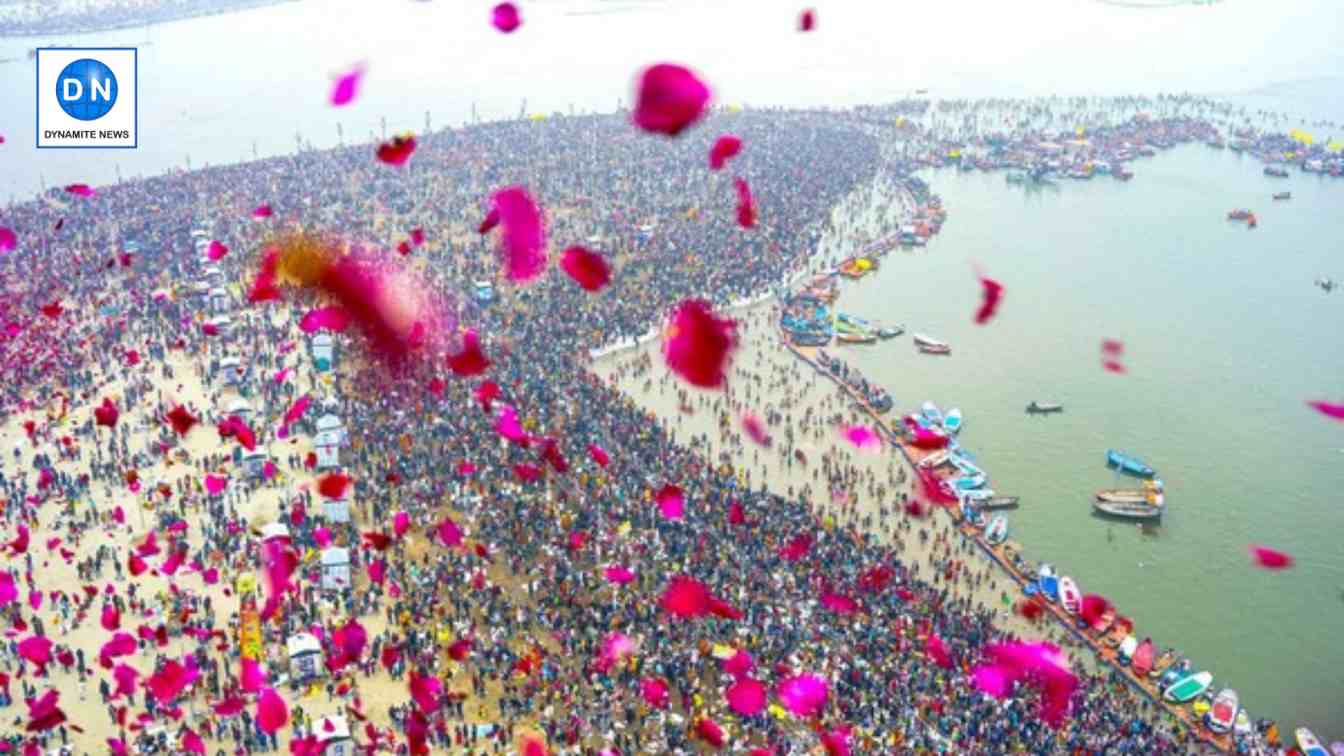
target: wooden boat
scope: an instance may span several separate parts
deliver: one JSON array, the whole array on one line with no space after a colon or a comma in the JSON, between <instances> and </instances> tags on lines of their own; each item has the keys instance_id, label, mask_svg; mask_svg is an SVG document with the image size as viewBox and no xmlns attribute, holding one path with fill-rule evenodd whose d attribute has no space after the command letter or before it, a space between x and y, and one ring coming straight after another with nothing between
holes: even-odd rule
<instances>
[{"instance_id":1,"label":"wooden boat","mask_svg":"<svg viewBox=\"0 0 1344 756\"><path fill-rule=\"evenodd\" d=\"M1304 756L1330 756L1319 740L1308 728L1302 727L1295 730L1295 737L1299 748L1302 752Z\"/></svg>"},{"instance_id":2,"label":"wooden boat","mask_svg":"<svg viewBox=\"0 0 1344 756\"><path fill-rule=\"evenodd\" d=\"M1223 688L1215 697L1209 711L1205 716L1205 722L1209 729L1216 733L1225 733L1231 730L1234 725L1239 708L1239 699L1235 690L1228 688Z\"/></svg>"},{"instance_id":3,"label":"wooden boat","mask_svg":"<svg viewBox=\"0 0 1344 756\"><path fill-rule=\"evenodd\" d=\"M876 337L865 333L846 333L842 332L835 335L836 341L840 343L855 344L868 344L876 342Z\"/></svg>"},{"instance_id":4,"label":"wooden boat","mask_svg":"<svg viewBox=\"0 0 1344 756\"><path fill-rule=\"evenodd\" d=\"M1290 191L1286 191L1282 192L1277 192L1272 195L1274 200L1287 200L1291 199L1292 195Z\"/></svg>"},{"instance_id":5,"label":"wooden boat","mask_svg":"<svg viewBox=\"0 0 1344 756\"><path fill-rule=\"evenodd\" d=\"M1160 519L1164 513L1165 507L1161 505L1156 505L1144 503L1111 502L1094 500L1093 507L1099 513L1115 517L1134 520L1149 520Z\"/></svg>"},{"instance_id":6,"label":"wooden boat","mask_svg":"<svg viewBox=\"0 0 1344 756\"><path fill-rule=\"evenodd\" d=\"M917 348L921 353L935 355L949 355L951 352L950 347L945 345L941 346L934 346L918 345Z\"/></svg>"},{"instance_id":7,"label":"wooden boat","mask_svg":"<svg viewBox=\"0 0 1344 756\"><path fill-rule=\"evenodd\" d=\"M1004 514L999 514L991 518L984 532L986 541L993 545L999 545L1007 539L1008 531L1008 519Z\"/></svg>"},{"instance_id":8,"label":"wooden boat","mask_svg":"<svg viewBox=\"0 0 1344 756\"><path fill-rule=\"evenodd\" d=\"M1042 564L1038 571L1038 577L1037 584L1041 595L1052 603L1058 599L1058 579L1054 573L1053 568L1048 564Z\"/></svg>"},{"instance_id":9,"label":"wooden boat","mask_svg":"<svg viewBox=\"0 0 1344 756\"><path fill-rule=\"evenodd\" d=\"M949 434L956 434L961 430L963 423L963 417L959 408L953 408L948 411L943 419L943 427Z\"/></svg>"},{"instance_id":10,"label":"wooden boat","mask_svg":"<svg viewBox=\"0 0 1344 756\"><path fill-rule=\"evenodd\" d=\"M1108 449L1106 453L1106 461L1107 465L1123 473L1142 478L1152 478L1156 472L1151 467L1136 457L1124 452Z\"/></svg>"},{"instance_id":11,"label":"wooden boat","mask_svg":"<svg viewBox=\"0 0 1344 756\"><path fill-rule=\"evenodd\" d=\"M925 347L945 347L949 346L945 342L916 332L913 336L914 343L918 346Z\"/></svg>"},{"instance_id":12,"label":"wooden boat","mask_svg":"<svg viewBox=\"0 0 1344 756\"><path fill-rule=\"evenodd\" d=\"M1019 504L1019 497L1015 496L992 496L979 502L978 506L983 509L987 510L1010 509L1017 508Z\"/></svg>"},{"instance_id":13,"label":"wooden boat","mask_svg":"<svg viewBox=\"0 0 1344 756\"><path fill-rule=\"evenodd\" d=\"M1095 497L1097 501L1120 503L1128 503L1149 504L1159 506L1163 503L1163 487L1160 480L1146 481L1142 488L1130 489L1103 489L1096 492Z\"/></svg>"},{"instance_id":14,"label":"wooden boat","mask_svg":"<svg viewBox=\"0 0 1344 756\"><path fill-rule=\"evenodd\" d=\"M1152 667L1147 673L1148 678L1159 678L1171 665L1177 661L1178 655L1174 649L1169 648L1162 653L1152 665Z\"/></svg>"},{"instance_id":15,"label":"wooden boat","mask_svg":"<svg viewBox=\"0 0 1344 756\"><path fill-rule=\"evenodd\" d=\"M1026 406L1026 413L1039 414L1056 413L1064 411L1062 404L1051 402L1040 402L1034 400Z\"/></svg>"},{"instance_id":16,"label":"wooden boat","mask_svg":"<svg viewBox=\"0 0 1344 756\"><path fill-rule=\"evenodd\" d=\"M1129 664L1139 645L1139 641L1132 635L1127 635L1117 649L1118 657L1122 664Z\"/></svg>"},{"instance_id":17,"label":"wooden boat","mask_svg":"<svg viewBox=\"0 0 1344 756\"><path fill-rule=\"evenodd\" d=\"M1152 667L1155 649L1154 645L1150 638L1145 638L1139 645L1132 658L1130 664L1131 668L1135 675L1141 678L1146 676Z\"/></svg>"},{"instance_id":18,"label":"wooden boat","mask_svg":"<svg viewBox=\"0 0 1344 756\"><path fill-rule=\"evenodd\" d=\"M1178 703L1186 703L1194 699L1203 693L1211 686L1213 679L1213 674L1205 670L1179 679L1163 692L1163 698L1168 701Z\"/></svg>"},{"instance_id":19,"label":"wooden boat","mask_svg":"<svg viewBox=\"0 0 1344 756\"><path fill-rule=\"evenodd\" d=\"M1076 584L1070 576L1064 576L1060 578L1058 588L1060 603L1065 610L1071 614L1077 614L1081 606L1082 595Z\"/></svg>"}]
</instances>

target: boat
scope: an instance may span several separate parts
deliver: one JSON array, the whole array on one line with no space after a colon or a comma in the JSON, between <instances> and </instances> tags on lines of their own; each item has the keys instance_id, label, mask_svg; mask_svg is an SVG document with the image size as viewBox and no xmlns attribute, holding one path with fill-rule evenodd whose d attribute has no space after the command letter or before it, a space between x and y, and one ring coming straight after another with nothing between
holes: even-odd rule
<instances>
[{"instance_id":1,"label":"boat","mask_svg":"<svg viewBox=\"0 0 1344 756\"><path fill-rule=\"evenodd\" d=\"M876 342L876 337L870 334L862 333L836 333L835 340L840 343L853 344L869 344Z\"/></svg>"},{"instance_id":2,"label":"boat","mask_svg":"<svg viewBox=\"0 0 1344 756\"><path fill-rule=\"evenodd\" d=\"M1235 690L1228 688L1223 688L1214 698L1211 708L1205 716L1205 722L1209 729L1216 733L1226 733L1233 728L1239 708L1239 699Z\"/></svg>"},{"instance_id":3,"label":"boat","mask_svg":"<svg viewBox=\"0 0 1344 756\"><path fill-rule=\"evenodd\" d=\"M1288 170L1279 166L1266 166L1263 172L1266 176L1278 178L1285 178L1289 176Z\"/></svg>"},{"instance_id":4,"label":"boat","mask_svg":"<svg viewBox=\"0 0 1344 756\"><path fill-rule=\"evenodd\" d=\"M1272 195L1273 200L1288 200L1292 198L1292 193L1289 191L1285 191L1281 192L1277 192Z\"/></svg>"},{"instance_id":5,"label":"boat","mask_svg":"<svg viewBox=\"0 0 1344 756\"><path fill-rule=\"evenodd\" d=\"M983 509L987 510L1008 509L1016 508L1019 504L1019 497L1015 496L993 496L993 491L986 491L992 495L978 504Z\"/></svg>"},{"instance_id":6,"label":"boat","mask_svg":"<svg viewBox=\"0 0 1344 756\"><path fill-rule=\"evenodd\" d=\"M1158 684L1159 688L1164 689L1172 685L1178 680L1183 678L1189 674L1192 665L1188 659L1183 659L1179 662L1169 667L1161 676Z\"/></svg>"},{"instance_id":7,"label":"boat","mask_svg":"<svg viewBox=\"0 0 1344 756\"><path fill-rule=\"evenodd\" d=\"M1146 481L1143 487L1139 488L1115 489L1100 489L1095 494L1095 499L1100 502L1150 504L1156 506L1161 506L1164 502L1163 486L1159 478L1151 481Z\"/></svg>"},{"instance_id":8,"label":"boat","mask_svg":"<svg viewBox=\"0 0 1344 756\"><path fill-rule=\"evenodd\" d=\"M1102 639L1105 644L1112 648L1118 648L1125 638L1130 636L1133 628L1133 624L1131 620L1122 616L1116 618L1109 630L1106 636Z\"/></svg>"},{"instance_id":9,"label":"boat","mask_svg":"<svg viewBox=\"0 0 1344 756\"><path fill-rule=\"evenodd\" d=\"M1204 671L1182 677L1163 691L1164 700L1177 703L1188 703L1203 693L1211 686L1213 679L1212 673Z\"/></svg>"},{"instance_id":10,"label":"boat","mask_svg":"<svg viewBox=\"0 0 1344 756\"><path fill-rule=\"evenodd\" d=\"M1147 673L1148 678L1159 678L1171 665L1177 661L1178 655L1175 649L1168 648L1161 654L1153 664L1151 669Z\"/></svg>"},{"instance_id":11,"label":"boat","mask_svg":"<svg viewBox=\"0 0 1344 756\"><path fill-rule=\"evenodd\" d=\"M1295 730L1295 737L1299 748L1302 752L1304 756L1330 756L1319 740L1308 728L1302 727Z\"/></svg>"},{"instance_id":12,"label":"boat","mask_svg":"<svg viewBox=\"0 0 1344 756\"><path fill-rule=\"evenodd\" d=\"M917 346L924 347L947 347L948 345L943 341L918 333L912 334L914 342Z\"/></svg>"},{"instance_id":13,"label":"boat","mask_svg":"<svg viewBox=\"0 0 1344 756\"><path fill-rule=\"evenodd\" d=\"M936 405L930 401L926 401L922 403L920 411L921 415L928 421L930 425L938 425L942 423L943 419L943 415Z\"/></svg>"},{"instance_id":14,"label":"boat","mask_svg":"<svg viewBox=\"0 0 1344 756\"><path fill-rule=\"evenodd\" d=\"M1252 216L1252 211L1245 209L1235 209L1227 213L1227 220L1244 221L1248 219Z\"/></svg>"},{"instance_id":15,"label":"boat","mask_svg":"<svg viewBox=\"0 0 1344 756\"><path fill-rule=\"evenodd\" d=\"M943 464L948 462L950 452L946 450L942 450L934 453L918 462L917 465L921 468L930 469L935 468Z\"/></svg>"},{"instance_id":16,"label":"boat","mask_svg":"<svg viewBox=\"0 0 1344 756\"><path fill-rule=\"evenodd\" d=\"M1134 654L1131 660L1130 666L1135 675L1141 678L1147 675L1152 667L1155 647L1150 638L1145 638L1139 645Z\"/></svg>"},{"instance_id":17,"label":"boat","mask_svg":"<svg viewBox=\"0 0 1344 756\"><path fill-rule=\"evenodd\" d=\"M1250 736L1254 731L1254 725L1251 721L1250 716L1244 708L1238 710L1235 720L1234 731L1237 736Z\"/></svg>"},{"instance_id":18,"label":"boat","mask_svg":"<svg viewBox=\"0 0 1344 756\"><path fill-rule=\"evenodd\" d=\"M1053 603L1058 597L1058 580L1054 573L1053 568L1048 564L1042 564L1038 571L1038 583L1040 594Z\"/></svg>"},{"instance_id":19,"label":"boat","mask_svg":"<svg viewBox=\"0 0 1344 756\"><path fill-rule=\"evenodd\" d=\"M940 346L924 345L917 345L918 350L923 354L942 355L949 355L951 352L950 347L944 345Z\"/></svg>"},{"instance_id":20,"label":"boat","mask_svg":"<svg viewBox=\"0 0 1344 756\"><path fill-rule=\"evenodd\" d=\"M1129 503L1094 500L1092 508L1103 514L1126 519L1143 520L1160 519L1164 512L1165 506L1145 503Z\"/></svg>"},{"instance_id":21,"label":"boat","mask_svg":"<svg viewBox=\"0 0 1344 756\"><path fill-rule=\"evenodd\" d=\"M1153 469L1138 458L1123 452L1107 449L1106 456L1107 465L1114 468L1123 473L1142 478L1152 478L1155 473Z\"/></svg>"},{"instance_id":22,"label":"boat","mask_svg":"<svg viewBox=\"0 0 1344 756\"><path fill-rule=\"evenodd\" d=\"M999 514L991 518L984 532L986 541L992 545L996 545L1000 544L1007 539L1008 531L1008 519L1004 514Z\"/></svg>"},{"instance_id":23,"label":"boat","mask_svg":"<svg viewBox=\"0 0 1344 756\"><path fill-rule=\"evenodd\" d=\"M1128 635L1121 643L1117 650L1120 661L1124 664L1129 664L1139 645L1139 641L1132 635Z\"/></svg>"},{"instance_id":24,"label":"boat","mask_svg":"<svg viewBox=\"0 0 1344 756\"><path fill-rule=\"evenodd\" d=\"M953 408L948 411L943 419L943 427L949 434L955 434L960 431L963 423L963 419L961 411L957 408Z\"/></svg>"},{"instance_id":25,"label":"boat","mask_svg":"<svg viewBox=\"0 0 1344 756\"><path fill-rule=\"evenodd\" d=\"M900 336L904 333L904 326L884 326L879 328L876 332L880 339L888 339Z\"/></svg>"},{"instance_id":26,"label":"boat","mask_svg":"<svg viewBox=\"0 0 1344 756\"><path fill-rule=\"evenodd\" d=\"M1071 577L1065 576L1060 578L1058 587L1060 602L1064 609L1071 614L1077 614L1081 606L1082 595L1076 584Z\"/></svg>"},{"instance_id":27,"label":"boat","mask_svg":"<svg viewBox=\"0 0 1344 756\"><path fill-rule=\"evenodd\" d=\"M1062 404L1051 402L1040 402L1034 400L1026 406L1026 413L1037 414L1058 413L1064 411Z\"/></svg>"}]
</instances>

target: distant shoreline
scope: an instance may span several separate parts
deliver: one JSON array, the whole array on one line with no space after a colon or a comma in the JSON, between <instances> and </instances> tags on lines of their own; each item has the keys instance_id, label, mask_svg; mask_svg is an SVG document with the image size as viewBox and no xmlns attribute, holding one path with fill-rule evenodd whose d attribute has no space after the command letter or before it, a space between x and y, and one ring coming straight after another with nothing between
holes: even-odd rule
<instances>
[{"instance_id":1,"label":"distant shoreline","mask_svg":"<svg viewBox=\"0 0 1344 756\"><path fill-rule=\"evenodd\" d=\"M222 14L299 1L297 0L216 0L222 4L198 9L166 10L163 15L120 20L110 24L91 27L78 25L65 25L61 17L52 18L45 27L14 31L0 30L0 39L12 39L29 38L54 35L101 33Z\"/></svg>"}]
</instances>

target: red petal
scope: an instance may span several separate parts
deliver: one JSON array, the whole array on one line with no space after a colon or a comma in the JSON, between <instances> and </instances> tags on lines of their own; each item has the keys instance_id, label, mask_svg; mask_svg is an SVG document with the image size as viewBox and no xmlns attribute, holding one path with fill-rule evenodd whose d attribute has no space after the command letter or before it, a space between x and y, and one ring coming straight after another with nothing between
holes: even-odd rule
<instances>
[{"instance_id":1,"label":"red petal","mask_svg":"<svg viewBox=\"0 0 1344 756\"><path fill-rule=\"evenodd\" d=\"M1250 549L1252 557L1255 563L1262 568L1276 570L1290 568L1294 563L1294 559L1288 554L1264 546L1252 545Z\"/></svg>"},{"instance_id":2,"label":"red petal","mask_svg":"<svg viewBox=\"0 0 1344 756\"><path fill-rule=\"evenodd\" d=\"M564 252L561 261L561 268L586 291L598 291L609 283L611 276L610 269L604 257L579 246L572 246Z\"/></svg>"},{"instance_id":3,"label":"red petal","mask_svg":"<svg viewBox=\"0 0 1344 756\"><path fill-rule=\"evenodd\" d=\"M981 276L980 280L982 287L982 303L975 316L975 324L983 325L993 318L1002 299L1003 287L995 280Z\"/></svg>"},{"instance_id":4,"label":"red petal","mask_svg":"<svg viewBox=\"0 0 1344 756\"><path fill-rule=\"evenodd\" d=\"M641 72L632 118L635 125L643 130L675 137L702 116L710 98L709 88L689 69L675 64L662 63L650 67Z\"/></svg>"},{"instance_id":5,"label":"red petal","mask_svg":"<svg viewBox=\"0 0 1344 756\"><path fill-rule=\"evenodd\" d=\"M800 14L799 23L799 30L802 32L809 32L815 30L815 12L811 9L806 9Z\"/></svg>"},{"instance_id":6,"label":"red petal","mask_svg":"<svg viewBox=\"0 0 1344 756\"><path fill-rule=\"evenodd\" d=\"M376 151L376 156L378 160L389 165L398 166L405 164L416 148L417 144L413 136L405 135L395 137L392 141L379 145Z\"/></svg>"},{"instance_id":7,"label":"red petal","mask_svg":"<svg viewBox=\"0 0 1344 756\"><path fill-rule=\"evenodd\" d=\"M737 345L736 323L733 319L719 317L713 312L709 303L703 300L686 300L681 303L674 312L664 333L663 354L668 367L691 384L706 388L716 388L722 385L726 378L725 372L730 354Z\"/></svg>"},{"instance_id":8,"label":"red petal","mask_svg":"<svg viewBox=\"0 0 1344 756\"><path fill-rule=\"evenodd\" d=\"M503 33L511 33L521 26L521 18L517 8L512 2L501 2L492 9L492 25L499 31Z\"/></svg>"},{"instance_id":9,"label":"red petal","mask_svg":"<svg viewBox=\"0 0 1344 756\"><path fill-rule=\"evenodd\" d=\"M723 168L727 161L738 154L742 146L742 139L732 134L726 134L719 137L714 144L709 155L709 162L711 170L719 170Z\"/></svg>"},{"instance_id":10,"label":"red petal","mask_svg":"<svg viewBox=\"0 0 1344 756\"><path fill-rule=\"evenodd\" d=\"M746 181L740 178L734 178L734 183L738 196L737 217L739 225L745 228L754 227L757 216L756 209L750 188Z\"/></svg>"}]
</instances>

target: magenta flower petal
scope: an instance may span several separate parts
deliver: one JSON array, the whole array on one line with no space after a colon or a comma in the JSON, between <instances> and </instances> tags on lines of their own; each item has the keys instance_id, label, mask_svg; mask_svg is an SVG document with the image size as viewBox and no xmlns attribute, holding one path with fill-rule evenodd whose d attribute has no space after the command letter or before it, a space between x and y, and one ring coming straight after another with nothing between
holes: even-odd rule
<instances>
[{"instance_id":1,"label":"magenta flower petal","mask_svg":"<svg viewBox=\"0 0 1344 756\"><path fill-rule=\"evenodd\" d=\"M931 633L926 640L925 645L925 651L931 660L940 667L947 669L953 668L953 663L945 645L939 636Z\"/></svg>"},{"instance_id":2,"label":"magenta flower petal","mask_svg":"<svg viewBox=\"0 0 1344 756\"><path fill-rule=\"evenodd\" d=\"M328 306L313 310L305 314L300 321L299 326L304 333L313 333L324 330L337 333L345 332L350 323L350 315L345 309L339 306Z\"/></svg>"},{"instance_id":3,"label":"magenta flower petal","mask_svg":"<svg viewBox=\"0 0 1344 756\"><path fill-rule=\"evenodd\" d=\"M375 153L378 160L388 165L401 166L407 162L417 147L417 143L414 137L409 135L398 135L391 141L380 144Z\"/></svg>"},{"instance_id":4,"label":"magenta flower petal","mask_svg":"<svg viewBox=\"0 0 1344 756\"><path fill-rule=\"evenodd\" d=\"M1329 403L1322 401L1309 401L1307 404L1318 412L1328 417L1338 420L1344 420L1344 404Z\"/></svg>"},{"instance_id":5,"label":"magenta flower petal","mask_svg":"<svg viewBox=\"0 0 1344 756\"><path fill-rule=\"evenodd\" d=\"M272 209L269 204L264 203L259 205L253 210L252 217L255 219L259 220L271 217L273 213Z\"/></svg>"},{"instance_id":6,"label":"magenta flower petal","mask_svg":"<svg viewBox=\"0 0 1344 756\"><path fill-rule=\"evenodd\" d=\"M283 420L282 424L287 426L292 424L302 417L310 405L312 400L310 395L305 394L294 402L287 410Z\"/></svg>"},{"instance_id":7,"label":"magenta flower petal","mask_svg":"<svg viewBox=\"0 0 1344 756\"><path fill-rule=\"evenodd\" d=\"M881 440L877 433L867 426L854 425L842 428L842 438L856 448L865 451L875 451L881 449Z\"/></svg>"},{"instance_id":8,"label":"magenta flower petal","mask_svg":"<svg viewBox=\"0 0 1344 756\"><path fill-rule=\"evenodd\" d=\"M286 725L290 719L287 705L284 700L273 688L265 687L261 691L258 697L255 718L258 726L265 732L274 733Z\"/></svg>"},{"instance_id":9,"label":"magenta flower petal","mask_svg":"<svg viewBox=\"0 0 1344 756\"><path fill-rule=\"evenodd\" d=\"M207 493L211 496L218 496L225 490L228 480L226 476L211 474L207 474L204 479L204 483Z\"/></svg>"},{"instance_id":10,"label":"magenta flower petal","mask_svg":"<svg viewBox=\"0 0 1344 756\"><path fill-rule=\"evenodd\" d=\"M980 280L982 287L982 303L975 315L975 324L983 325L993 318L1001 301L1003 293L1003 286L996 281L987 277L981 276Z\"/></svg>"},{"instance_id":11,"label":"magenta flower petal","mask_svg":"<svg viewBox=\"0 0 1344 756\"><path fill-rule=\"evenodd\" d=\"M688 68L675 64L661 63L648 68L640 73L632 119L635 125L643 130L675 137L702 117L710 98L710 89Z\"/></svg>"},{"instance_id":12,"label":"magenta flower petal","mask_svg":"<svg viewBox=\"0 0 1344 756\"><path fill-rule=\"evenodd\" d=\"M346 105L353 101L358 94L359 88L366 69L365 64L361 63L356 65L335 80L330 95L330 105L338 107Z\"/></svg>"},{"instance_id":13,"label":"magenta flower petal","mask_svg":"<svg viewBox=\"0 0 1344 756\"><path fill-rule=\"evenodd\" d=\"M614 584L623 585L633 582L635 578L635 573L622 565L614 564L605 568L604 573L606 580Z\"/></svg>"},{"instance_id":14,"label":"magenta flower petal","mask_svg":"<svg viewBox=\"0 0 1344 756\"><path fill-rule=\"evenodd\" d=\"M534 279L544 271L547 261L545 245L545 231L541 210L525 189L519 186L511 186L496 192L493 198L494 207L497 211L502 232L500 239L500 248L504 258L505 274L512 282L524 282Z\"/></svg>"},{"instance_id":15,"label":"magenta flower petal","mask_svg":"<svg viewBox=\"0 0 1344 756\"><path fill-rule=\"evenodd\" d=\"M80 183L66 185L65 190L68 193L84 197L91 197L95 196L96 192L93 188L86 184Z\"/></svg>"},{"instance_id":16,"label":"magenta flower petal","mask_svg":"<svg viewBox=\"0 0 1344 756\"><path fill-rule=\"evenodd\" d=\"M447 364L454 374L460 376L470 376L482 374L492 363L481 350L478 336L474 328L465 332L462 337L462 348L458 353L449 355L447 359Z\"/></svg>"},{"instance_id":17,"label":"magenta flower petal","mask_svg":"<svg viewBox=\"0 0 1344 756\"><path fill-rule=\"evenodd\" d=\"M734 184L738 195L737 216L739 225L745 228L750 228L755 225L757 217L756 206L749 186L745 180L740 178L734 178Z\"/></svg>"},{"instance_id":18,"label":"magenta flower petal","mask_svg":"<svg viewBox=\"0 0 1344 756\"><path fill-rule=\"evenodd\" d=\"M207 258L212 261L217 261L223 258L229 252L229 248L217 240L212 240L207 249Z\"/></svg>"},{"instance_id":19,"label":"magenta flower petal","mask_svg":"<svg viewBox=\"0 0 1344 756\"><path fill-rule=\"evenodd\" d=\"M705 388L718 388L726 379L725 373L731 353L737 346L736 322L729 318L721 318L713 312L708 301L684 300L673 313L663 335L662 348L665 362L672 371L693 385Z\"/></svg>"},{"instance_id":20,"label":"magenta flower petal","mask_svg":"<svg viewBox=\"0 0 1344 756\"><path fill-rule=\"evenodd\" d=\"M767 696L765 686L758 681L750 678L742 678L728 688L725 692L725 698L733 711L744 716L754 716L762 711L766 705Z\"/></svg>"},{"instance_id":21,"label":"magenta flower petal","mask_svg":"<svg viewBox=\"0 0 1344 756\"><path fill-rule=\"evenodd\" d=\"M742 147L742 140L734 134L724 134L716 140L709 154L709 163L711 170L721 170L728 160L738 155Z\"/></svg>"},{"instance_id":22,"label":"magenta flower petal","mask_svg":"<svg viewBox=\"0 0 1344 756\"><path fill-rule=\"evenodd\" d=\"M684 498L682 490L675 485L667 484L660 489L655 495L655 500L663 517L670 520L682 520L684 516Z\"/></svg>"},{"instance_id":23,"label":"magenta flower petal","mask_svg":"<svg viewBox=\"0 0 1344 756\"><path fill-rule=\"evenodd\" d=\"M761 446L770 447L772 443L772 440L763 421L758 417L752 414L748 413L741 417L742 428L753 442Z\"/></svg>"},{"instance_id":24,"label":"magenta flower petal","mask_svg":"<svg viewBox=\"0 0 1344 756\"><path fill-rule=\"evenodd\" d=\"M799 18L799 31L804 32L809 32L814 30L816 24L815 11L809 8L802 11Z\"/></svg>"},{"instance_id":25,"label":"magenta flower petal","mask_svg":"<svg viewBox=\"0 0 1344 756\"><path fill-rule=\"evenodd\" d=\"M640 693L645 702L657 709L667 709L669 704L669 688L665 681L659 678L645 677L640 680Z\"/></svg>"},{"instance_id":26,"label":"magenta flower petal","mask_svg":"<svg viewBox=\"0 0 1344 756\"><path fill-rule=\"evenodd\" d=\"M816 675L804 674L785 678L779 682L776 688L776 695L787 710L802 718L809 718L821 712L827 702L829 687L825 679Z\"/></svg>"},{"instance_id":27,"label":"magenta flower petal","mask_svg":"<svg viewBox=\"0 0 1344 756\"><path fill-rule=\"evenodd\" d=\"M711 594L704 584L686 575L677 575L672 578L660 599L660 607L677 618L692 618L705 616L710 612Z\"/></svg>"},{"instance_id":28,"label":"magenta flower petal","mask_svg":"<svg viewBox=\"0 0 1344 756\"><path fill-rule=\"evenodd\" d=\"M610 462L610 458L607 452L600 446L594 443L588 446L588 451L590 456L595 463L601 467L605 468Z\"/></svg>"},{"instance_id":29,"label":"magenta flower petal","mask_svg":"<svg viewBox=\"0 0 1344 756\"><path fill-rule=\"evenodd\" d=\"M522 23L519 11L515 4L511 2L502 2L492 8L492 25L499 31L506 34L515 31Z\"/></svg>"},{"instance_id":30,"label":"magenta flower petal","mask_svg":"<svg viewBox=\"0 0 1344 756\"><path fill-rule=\"evenodd\" d=\"M17 236L13 230L7 227L0 227L0 252L6 252L13 251L17 246Z\"/></svg>"},{"instance_id":31,"label":"magenta flower petal","mask_svg":"<svg viewBox=\"0 0 1344 756\"><path fill-rule=\"evenodd\" d=\"M564 251L561 261L561 268L586 291L598 291L608 284L611 277L610 267L602 255L592 252L580 246L573 246Z\"/></svg>"},{"instance_id":32,"label":"magenta flower petal","mask_svg":"<svg viewBox=\"0 0 1344 756\"><path fill-rule=\"evenodd\" d=\"M1263 546L1251 545L1250 552L1256 565L1265 569L1277 570L1289 568L1294 564L1294 558L1288 554Z\"/></svg>"}]
</instances>

